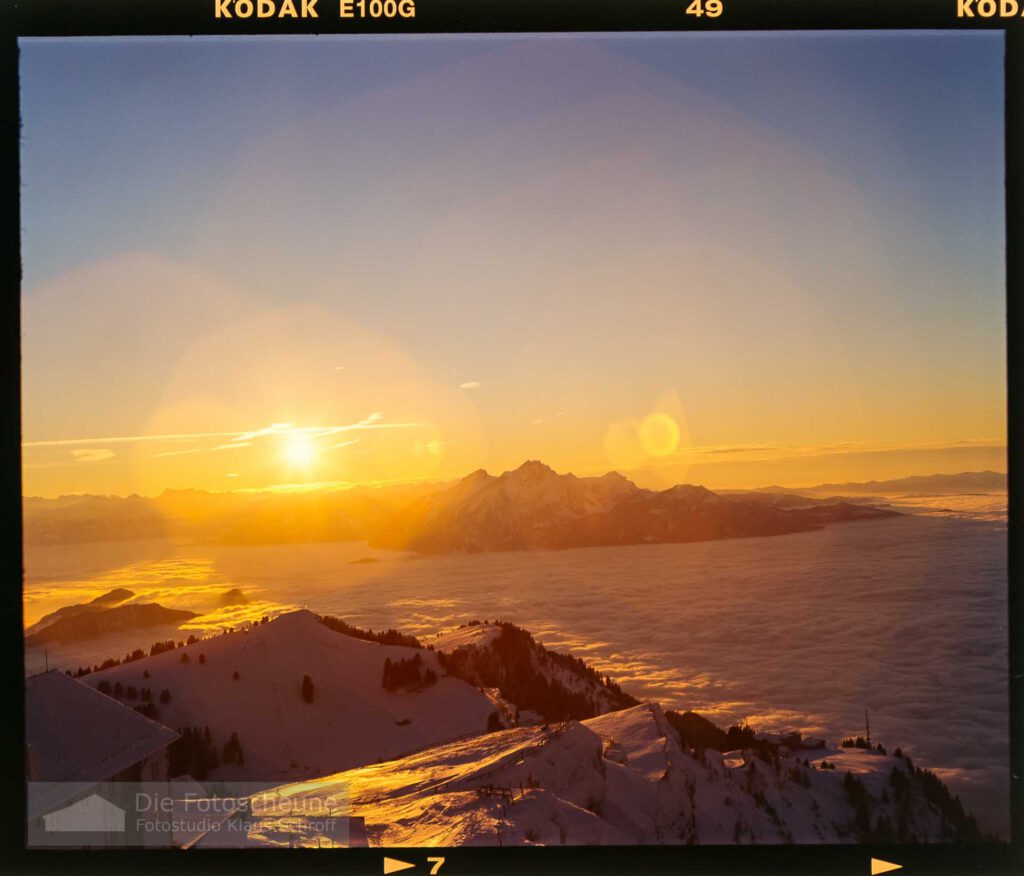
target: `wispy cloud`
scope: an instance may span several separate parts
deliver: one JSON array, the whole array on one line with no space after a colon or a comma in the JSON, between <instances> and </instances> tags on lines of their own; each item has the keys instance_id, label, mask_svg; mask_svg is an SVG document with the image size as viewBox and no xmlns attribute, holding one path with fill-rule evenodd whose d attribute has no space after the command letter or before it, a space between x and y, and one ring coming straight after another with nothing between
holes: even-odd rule
<instances>
[{"instance_id":1,"label":"wispy cloud","mask_svg":"<svg viewBox=\"0 0 1024 876\"><path fill-rule=\"evenodd\" d=\"M953 450L971 448L1005 448L1005 441L989 438L977 438L946 441L906 443L836 442L813 445L784 445L766 444L702 446L681 447L672 457L681 463L724 461L716 458L728 455L730 461L769 461L820 456L867 454Z\"/></svg>"},{"instance_id":2,"label":"wispy cloud","mask_svg":"<svg viewBox=\"0 0 1024 876\"><path fill-rule=\"evenodd\" d=\"M427 450L433 447L443 447L456 444L480 440L481 436L466 436L468 437L454 438L442 441L440 440L425 442L414 445L414 450Z\"/></svg>"},{"instance_id":3,"label":"wispy cloud","mask_svg":"<svg viewBox=\"0 0 1024 876\"><path fill-rule=\"evenodd\" d=\"M72 455L77 462L87 463L104 461L115 457L116 453L108 449L76 449L71 451Z\"/></svg>"},{"instance_id":4,"label":"wispy cloud","mask_svg":"<svg viewBox=\"0 0 1024 876\"><path fill-rule=\"evenodd\" d=\"M459 384L459 388L466 390L475 389L482 387L482 383L478 381L469 381Z\"/></svg>"},{"instance_id":5,"label":"wispy cloud","mask_svg":"<svg viewBox=\"0 0 1024 876\"><path fill-rule=\"evenodd\" d=\"M200 432L121 436L92 437L27 441L22 443L23 448L34 448L129 443L161 441L181 441L196 442L211 439L230 439L214 448L191 448L184 450L162 452L154 456L180 455L212 449L221 450L247 446L255 439L270 436L286 434L305 434L314 437L327 436L355 431L416 428L424 424L417 422L385 422L383 412L373 412L362 420L352 423L341 425L299 427L289 423L274 423L269 426L249 431Z\"/></svg>"},{"instance_id":6,"label":"wispy cloud","mask_svg":"<svg viewBox=\"0 0 1024 876\"><path fill-rule=\"evenodd\" d=\"M151 458L159 458L193 454L197 453L206 452L208 448L191 448L189 449L172 451L168 451L152 454Z\"/></svg>"},{"instance_id":7,"label":"wispy cloud","mask_svg":"<svg viewBox=\"0 0 1024 876\"><path fill-rule=\"evenodd\" d=\"M22 442L22 448L41 447L73 446L89 444L127 443L149 441L190 441L201 438L220 437L233 437L239 434L235 432L207 432L203 433L166 434L148 435L95 437L60 439Z\"/></svg>"},{"instance_id":8,"label":"wispy cloud","mask_svg":"<svg viewBox=\"0 0 1024 876\"><path fill-rule=\"evenodd\" d=\"M1006 450L1006 441L989 437L931 442L901 443L836 442L813 445L788 445L766 444L691 446L681 448L671 455L651 463L623 468L624 473L698 466L726 466L742 463L766 463L827 457L896 454L905 454L978 449ZM608 469L603 468L581 468L575 472L579 475L601 475Z\"/></svg>"}]
</instances>

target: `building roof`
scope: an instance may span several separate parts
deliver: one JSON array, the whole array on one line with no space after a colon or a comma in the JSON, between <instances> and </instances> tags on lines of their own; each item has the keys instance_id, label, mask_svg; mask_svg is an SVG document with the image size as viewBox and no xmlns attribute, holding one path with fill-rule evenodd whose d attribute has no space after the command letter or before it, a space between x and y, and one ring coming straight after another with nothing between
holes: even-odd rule
<instances>
[{"instance_id":1,"label":"building roof","mask_svg":"<svg viewBox=\"0 0 1024 876\"><path fill-rule=\"evenodd\" d=\"M101 782L164 748L178 737L176 732L57 670L50 671L25 679L26 740L30 751L30 781L42 783L64 783ZM61 801L55 791L45 795L48 803L57 806Z\"/></svg>"}]
</instances>

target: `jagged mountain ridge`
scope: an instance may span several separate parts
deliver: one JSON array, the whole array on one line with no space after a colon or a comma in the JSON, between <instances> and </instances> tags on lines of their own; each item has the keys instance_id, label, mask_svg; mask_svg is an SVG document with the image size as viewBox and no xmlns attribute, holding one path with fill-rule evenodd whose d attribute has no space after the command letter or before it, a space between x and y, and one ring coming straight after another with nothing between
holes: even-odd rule
<instances>
[{"instance_id":1,"label":"jagged mountain ridge","mask_svg":"<svg viewBox=\"0 0 1024 876\"><path fill-rule=\"evenodd\" d=\"M812 530L830 522L896 515L893 511L846 503L787 508L757 499L720 495L701 486L678 485L660 492L640 488L614 471L601 477L579 478L572 474L559 474L539 461L530 461L497 477L478 470L447 489L422 497L395 515L369 539L374 547L411 550L429 554L715 540L721 538L774 535Z\"/></svg>"},{"instance_id":2,"label":"jagged mountain ridge","mask_svg":"<svg viewBox=\"0 0 1024 876\"><path fill-rule=\"evenodd\" d=\"M678 485L660 492L642 489L615 471L596 478L559 474L535 459L497 477L480 469L452 484L404 484L295 493L209 493L198 490L169 490L157 497L69 496L52 499L26 497L23 502L26 542L32 544L62 544L172 537L199 543L230 544L271 544L366 540L379 547L437 553L692 541L807 531L834 522L895 514L860 503L779 494L773 501L762 493L720 494L696 485Z\"/></svg>"}]
</instances>

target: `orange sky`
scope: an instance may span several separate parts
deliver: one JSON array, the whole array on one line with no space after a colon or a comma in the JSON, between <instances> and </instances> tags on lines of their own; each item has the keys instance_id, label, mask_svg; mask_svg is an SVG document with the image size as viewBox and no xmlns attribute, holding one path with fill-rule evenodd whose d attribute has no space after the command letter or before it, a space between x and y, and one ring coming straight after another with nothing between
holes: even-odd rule
<instances>
[{"instance_id":1,"label":"orange sky","mask_svg":"<svg viewBox=\"0 0 1024 876\"><path fill-rule=\"evenodd\" d=\"M28 43L23 49L25 223L24 350L24 491L28 495L158 493L167 488L235 489L456 478L480 467L500 473L531 457L582 476L616 469L651 487L689 481L716 487L811 484L983 469L1005 470L1005 354L999 45L986 36L827 37L832 43L730 36L713 45L674 34L655 37L399 41L281 42ZM979 88L942 87L964 74Z\"/></svg>"}]
</instances>

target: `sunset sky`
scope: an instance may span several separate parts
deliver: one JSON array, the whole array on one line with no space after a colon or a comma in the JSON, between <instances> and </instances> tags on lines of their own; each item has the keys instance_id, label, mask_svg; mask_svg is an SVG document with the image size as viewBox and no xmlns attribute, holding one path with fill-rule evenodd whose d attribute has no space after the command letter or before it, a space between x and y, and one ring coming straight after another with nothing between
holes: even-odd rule
<instances>
[{"instance_id":1,"label":"sunset sky","mask_svg":"<svg viewBox=\"0 0 1024 876\"><path fill-rule=\"evenodd\" d=\"M499 473L531 457L582 476L618 469L646 487L691 481L713 487L798 485L980 469L1006 470L1002 35L995 32L866 34L234 39L22 40L23 382L25 494L160 492L167 488L236 489L454 478L481 467Z\"/></svg>"}]
</instances>

